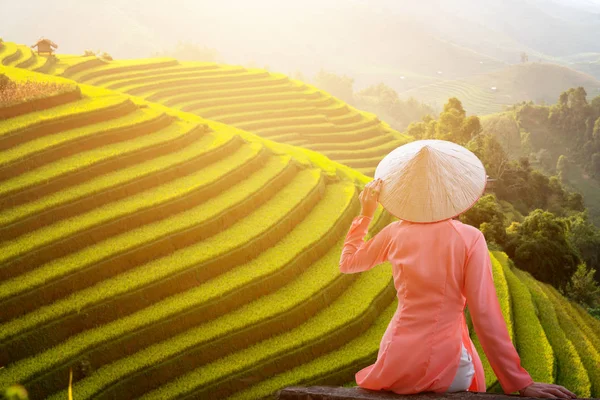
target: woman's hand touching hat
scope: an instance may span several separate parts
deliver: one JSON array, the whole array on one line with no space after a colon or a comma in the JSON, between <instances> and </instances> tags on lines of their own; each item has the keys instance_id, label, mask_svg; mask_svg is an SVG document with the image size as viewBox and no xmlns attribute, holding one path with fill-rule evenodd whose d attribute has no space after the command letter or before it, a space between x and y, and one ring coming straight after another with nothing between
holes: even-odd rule
<instances>
[{"instance_id":1,"label":"woman's hand touching hat","mask_svg":"<svg viewBox=\"0 0 600 400\"><path fill-rule=\"evenodd\" d=\"M359 199L361 204L361 215L366 216L372 218L378 205L379 195L383 182L381 179L377 179L367 183L364 188L359 195Z\"/></svg>"}]
</instances>

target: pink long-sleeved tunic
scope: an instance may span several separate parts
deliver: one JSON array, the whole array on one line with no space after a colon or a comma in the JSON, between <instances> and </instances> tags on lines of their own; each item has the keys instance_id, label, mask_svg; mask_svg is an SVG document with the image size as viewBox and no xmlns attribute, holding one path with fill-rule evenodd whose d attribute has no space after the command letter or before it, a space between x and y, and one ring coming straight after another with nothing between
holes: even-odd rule
<instances>
[{"instance_id":1,"label":"pink long-sleeved tunic","mask_svg":"<svg viewBox=\"0 0 600 400\"><path fill-rule=\"evenodd\" d=\"M428 391L435 392L446 392L456 375L460 359L462 342L471 356L476 370L469 391L486 392L483 366L469 334L464 315L464 307L468 304L476 334L505 393L510 394L534 382L520 363L520 358L510 339L501 311L493 281L491 262L485 238L478 229L452 219L427 224L398 221L389 224L368 241L364 241L371 218L359 215L353 221L346 237L339 266L342 273L355 273L368 270L385 261L391 261L394 283L397 293L398 307L382 338L376 362L355 373L357 385L366 389L392 391L401 394L411 394Z\"/></svg>"}]
</instances>

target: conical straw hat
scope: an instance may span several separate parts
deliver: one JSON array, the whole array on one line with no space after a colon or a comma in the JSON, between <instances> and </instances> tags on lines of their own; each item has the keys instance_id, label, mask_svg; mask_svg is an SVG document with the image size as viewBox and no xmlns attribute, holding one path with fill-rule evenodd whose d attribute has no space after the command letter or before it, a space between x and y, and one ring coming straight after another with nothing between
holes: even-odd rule
<instances>
[{"instance_id":1,"label":"conical straw hat","mask_svg":"<svg viewBox=\"0 0 600 400\"><path fill-rule=\"evenodd\" d=\"M390 152L377 166L374 177L383 179L383 183L379 197L379 201L386 210L398 218L406 221L422 223L436 222L455 217L472 207L485 190L487 179L485 168L477 156L464 147L449 141L437 140L418 140L403 145Z\"/></svg>"}]
</instances>

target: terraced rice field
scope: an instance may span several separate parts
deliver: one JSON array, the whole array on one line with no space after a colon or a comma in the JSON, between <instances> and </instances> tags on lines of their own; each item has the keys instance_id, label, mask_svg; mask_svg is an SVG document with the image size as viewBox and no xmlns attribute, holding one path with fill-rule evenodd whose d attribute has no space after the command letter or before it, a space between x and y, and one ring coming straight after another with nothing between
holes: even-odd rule
<instances>
[{"instance_id":1,"label":"terraced rice field","mask_svg":"<svg viewBox=\"0 0 600 400\"><path fill-rule=\"evenodd\" d=\"M369 178L314 151L269 140L240 129L105 88L79 84L76 97L0 121L0 310L0 388L19 381L26 386L32 398L65 399L70 368L74 374L74 398L156 398L251 399L270 398L282 387L299 384L344 384L353 381L355 372L376 360L380 340L397 305L389 263L360 274L340 274L338 264L342 243L352 218L358 213L360 188ZM504 253L492 254L494 278L504 318L525 366L537 380L569 383L580 397L598 396L600 378L593 368L600 350L600 323L555 293L510 267ZM126 71L151 74L183 67L169 60L122 63ZM292 126L311 126L320 121L315 114L299 112L296 117L281 119ZM471 333L486 368L488 388L498 390L496 379L470 325ZM368 233L371 236L392 220L390 216L378 210ZM340 141L335 156L351 157L354 143ZM106 80L110 63L85 80ZM24 70L0 66L0 73L28 75ZM257 117L251 129L260 129L264 115L281 117L274 112ZM385 144L375 137L368 139L372 149ZM260 115L249 102L243 114ZM302 110L292 95L289 111ZM217 103L221 101L213 86L208 91ZM373 152L363 152L364 160L376 157ZM75 71L85 62L70 61Z\"/></svg>"},{"instance_id":2,"label":"terraced rice field","mask_svg":"<svg viewBox=\"0 0 600 400\"><path fill-rule=\"evenodd\" d=\"M164 107L102 89L82 86L80 100L0 121L0 222L2 257L0 261L0 359L0 386L22 381L33 398L55 393L62 398L69 368L74 368L78 398L114 397L129 398L172 385L200 368L212 371L209 382L192 379L172 393L201 393L203 398L219 398L252 385L258 373L284 371L332 351L367 331L382 309L393 303L394 291L389 268L381 268L361 276L341 274L337 266L342 242L352 218L358 213L357 185L366 178L315 154L282 151L283 147L218 123L175 112ZM379 211L373 227L376 231L391 220ZM226 357L239 357L243 362L229 364ZM240 370L234 373L225 367L234 365ZM0 72L15 73L7 67Z\"/></svg>"},{"instance_id":3,"label":"terraced rice field","mask_svg":"<svg viewBox=\"0 0 600 400\"><path fill-rule=\"evenodd\" d=\"M61 74L82 83L99 86L137 96L174 108L227 124L275 141L318 151L333 160L349 166L366 175L372 176L379 161L390 151L411 139L396 131L373 114L358 110L312 86L280 74L258 69L248 69L243 67L210 63L179 62L173 59L155 59L151 60L136 60L105 63L88 60L63 66L50 72Z\"/></svg>"},{"instance_id":4,"label":"terraced rice field","mask_svg":"<svg viewBox=\"0 0 600 400\"><path fill-rule=\"evenodd\" d=\"M41 57L36 55L35 51L28 46L15 44L10 42L2 42L0 45L0 59L2 65L28 69L34 71L44 72L49 69L51 62L47 57Z\"/></svg>"},{"instance_id":5,"label":"terraced rice field","mask_svg":"<svg viewBox=\"0 0 600 400\"><path fill-rule=\"evenodd\" d=\"M496 92L489 88L484 88L459 79L455 80L446 80L422 86L399 93L400 98L405 99L413 97L424 103L429 104L439 109L441 109L449 97L457 97L461 102L464 108L469 115L485 115L503 111L505 106L511 105L515 103L515 99L509 94L500 91Z\"/></svg>"}]
</instances>

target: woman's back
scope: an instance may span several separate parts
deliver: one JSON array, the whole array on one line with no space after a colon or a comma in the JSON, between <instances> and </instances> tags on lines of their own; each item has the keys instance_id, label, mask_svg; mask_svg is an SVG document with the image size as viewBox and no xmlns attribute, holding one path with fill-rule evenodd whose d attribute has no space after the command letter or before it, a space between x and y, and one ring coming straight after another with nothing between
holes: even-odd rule
<instances>
[{"instance_id":1,"label":"woman's back","mask_svg":"<svg viewBox=\"0 0 600 400\"><path fill-rule=\"evenodd\" d=\"M410 286L411 296L418 304L434 306L442 299L432 294L438 294L453 304L459 305L463 301L464 267L468 250L475 240L480 232L474 228L455 220L446 220L440 222L425 224L412 223L404 221L394 222L390 227L390 248L388 252L388 260L392 263L396 289L400 288L401 281ZM462 307L457 307L456 312L461 312Z\"/></svg>"},{"instance_id":2,"label":"woman's back","mask_svg":"<svg viewBox=\"0 0 600 400\"><path fill-rule=\"evenodd\" d=\"M403 394L431 391L442 392L447 390L456 375L463 344L474 362L475 375L469 390L485 391L485 379L481 362L470 338L464 317L464 306L468 302L477 334L505 391L511 393L532 382L531 377L521 366L519 357L510 339L501 313L493 283L490 258L483 234L475 228L452 219L428 224L421 224L399 221L388 225L366 243L361 240L366 233L371 218L360 216L354 219L347 236L340 262L340 270L346 274L368 270L385 261L390 261L398 298L398 307L383 336L377 362L356 373L359 386L375 390L386 389Z\"/></svg>"}]
</instances>

